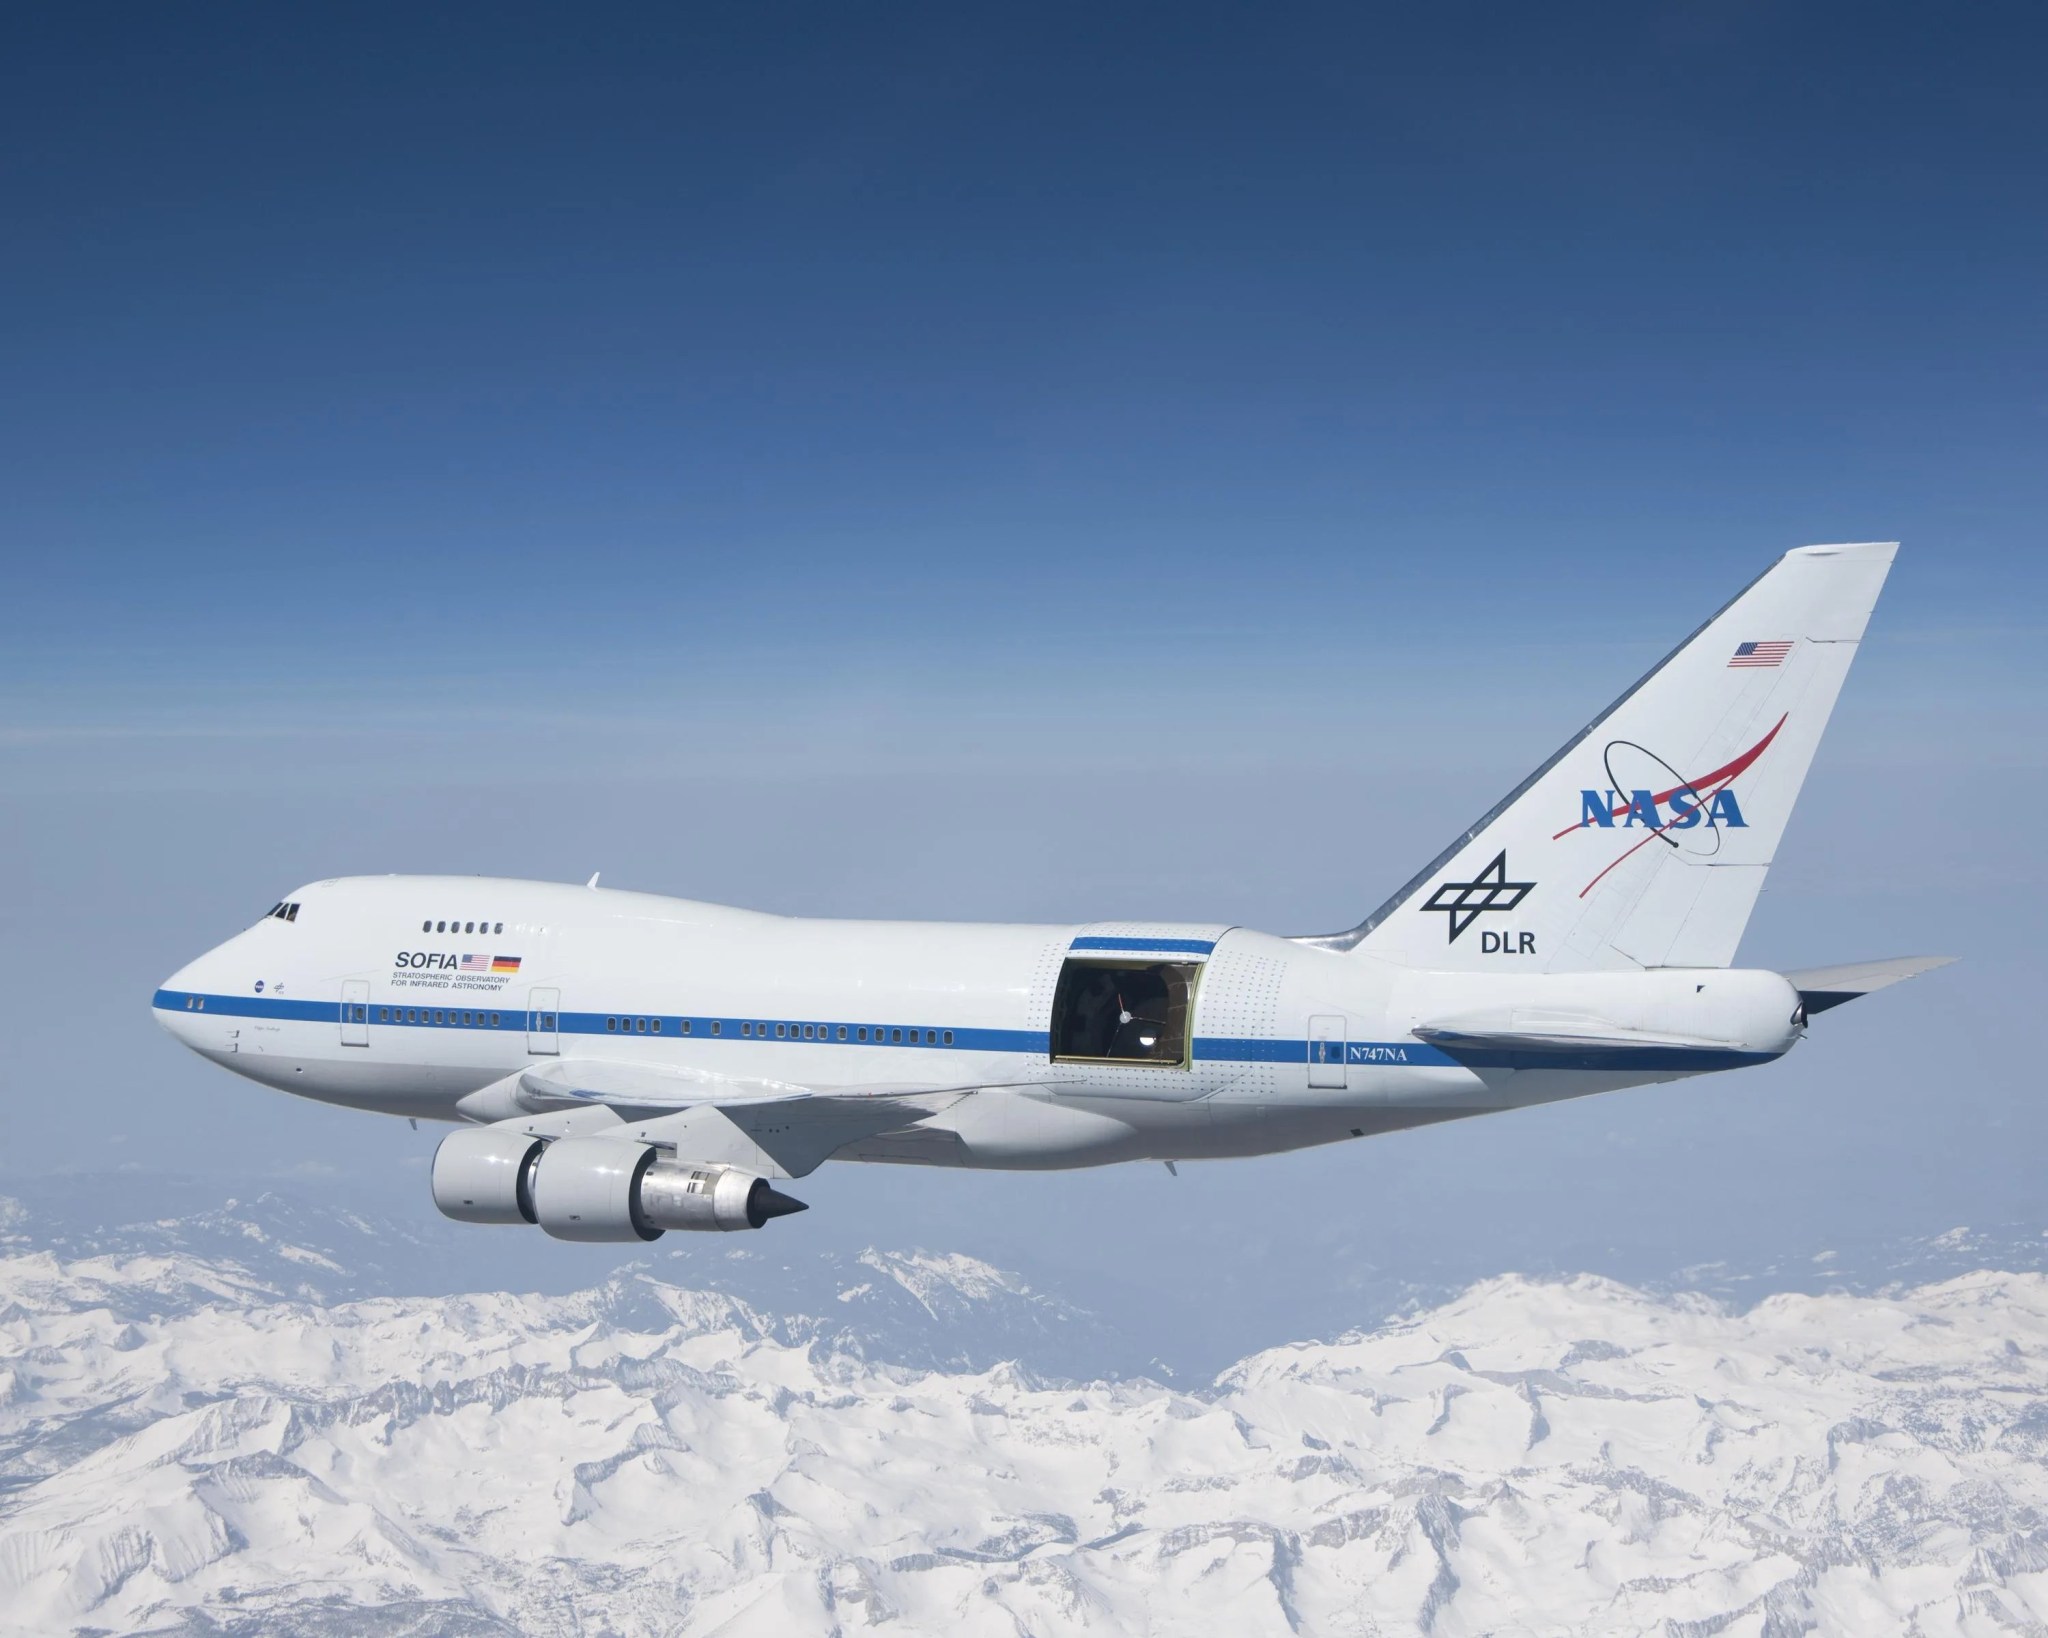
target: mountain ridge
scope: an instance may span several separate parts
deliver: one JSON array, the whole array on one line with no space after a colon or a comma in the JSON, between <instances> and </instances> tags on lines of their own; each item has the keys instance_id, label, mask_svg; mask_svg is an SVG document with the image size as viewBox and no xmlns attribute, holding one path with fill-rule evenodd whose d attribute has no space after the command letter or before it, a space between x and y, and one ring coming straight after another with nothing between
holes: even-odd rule
<instances>
[{"instance_id":1,"label":"mountain ridge","mask_svg":"<svg viewBox=\"0 0 2048 1638\"><path fill-rule=\"evenodd\" d=\"M2048 1275L1982 1270L1883 1296L1779 1293L1742 1309L1701 1294L1649 1292L1605 1277L1494 1276L1433 1307L1333 1337L1259 1349L1203 1383L1064 1379L995 1359L964 1368L946 1357L976 1305L1037 1311L1023 1282L967 1257L870 1251L849 1259L842 1290L907 1288L941 1339L908 1364L840 1316L776 1313L632 1268L579 1292L376 1296L332 1303L260 1290L248 1267L145 1246L141 1229L124 1249L73 1259L17 1245L0 1275L0 1632L353 1633L965 1633L1974 1633L2039 1631L2048 1621Z\"/></svg>"}]
</instances>

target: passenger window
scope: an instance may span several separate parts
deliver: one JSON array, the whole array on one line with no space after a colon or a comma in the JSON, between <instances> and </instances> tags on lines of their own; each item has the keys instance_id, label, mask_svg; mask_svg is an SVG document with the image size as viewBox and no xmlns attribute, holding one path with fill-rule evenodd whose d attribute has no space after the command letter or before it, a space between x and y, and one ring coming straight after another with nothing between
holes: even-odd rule
<instances>
[{"instance_id":1,"label":"passenger window","mask_svg":"<svg viewBox=\"0 0 2048 1638\"><path fill-rule=\"evenodd\" d=\"M863 1026L858 1028L857 1033L857 1039L864 1043L868 1038L868 1032L867 1027Z\"/></svg>"},{"instance_id":2,"label":"passenger window","mask_svg":"<svg viewBox=\"0 0 2048 1638\"><path fill-rule=\"evenodd\" d=\"M777 1038L784 1038L786 1034L786 1027L782 1024L778 1023L775 1027L775 1031Z\"/></svg>"},{"instance_id":3,"label":"passenger window","mask_svg":"<svg viewBox=\"0 0 2048 1638\"><path fill-rule=\"evenodd\" d=\"M646 1018L642 1017L635 1020L634 1027L638 1032L646 1032L648 1026L648 1022Z\"/></svg>"},{"instance_id":4,"label":"passenger window","mask_svg":"<svg viewBox=\"0 0 2048 1638\"><path fill-rule=\"evenodd\" d=\"M742 1032L743 1036L751 1036L752 1032L752 1027L750 1022L742 1022Z\"/></svg>"},{"instance_id":5,"label":"passenger window","mask_svg":"<svg viewBox=\"0 0 2048 1638\"><path fill-rule=\"evenodd\" d=\"M504 930L504 924L500 922L495 925L495 933L502 934Z\"/></svg>"},{"instance_id":6,"label":"passenger window","mask_svg":"<svg viewBox=\"0 0 2048 1638\"><path fill-rule=\"evenodd\" d=\"M422 932L425 933L432 931L432 923L429 919L428 921L423 922Z\"/></svg>"},{"instance_id":7,"label":"passenger window","mask_svg":"<svg viewBox=\"0 0 2048 1638\"><path fill-rule=\"evenodd\" d=\"M902 1043L902 1032L900 1028L891 1029L891 1038L892 1044Z\"/></svg>"},{"instance_id":8,"label":"passenger window","mask_svg":"<svg viewBox=\"0 0 2048 1638\"><path fill-rule=\"evenodd\" d=\"M720 1020L712 1020L710 1026L710 1034L718 1037L721 1033L722 1025Z\"/></svg>"},{"instance_id":9,"label":"passenger window","mask_svg":"<svg viewBox=\"0 0 2048 1638\"><path fill-rule=\"evenodd\" d=\"M950 1029L943 1033L943 1043L949 1046L954 1043L954 1034Z\"/></svg>"},{"instance_id":10,"label":"passenger window","mask_svg":"<svg viewBox=\"0 0 2048 1638\"><path fill-rule=\"evenodd\" d=\"M838 1026L837 1033L837 1039L844 1042L848 1037L848 1031L847 1026Z\"/></svg>"},{"instance_id":11,"label":"passenger window","mask_svg":"<svg viewBox=\"0 0 2048 1638\"><path fill-rule=\"evenodd\" d=\"M446 932L446 925L445 920L436 924L436 932Z\"/></svg>"},{"instance_id":12,"label":"passenger window","mask_svg":"<svg viewBox=\"0 0 2048 1638\"><path fill-rule=\"evenodd\" d=\"M1051 1037L1053 1059L1123 1061L1183 1067L1190 1061L1192 1001L1200 965L1193 963L1125 963L1070 960L1064 965L1055 995Z\"/></svg>"},{"instance_id":13,"label":"passenger window","mask_svg":"<svg viewBox=\"0 0 2048 1638\"><path fill-rule=\"evenodd\" d=\"M500 1015L497 1011L490 1014L490 1023L493 1028L499 1027L500 1023Z\"/></svg>"}]
</instances>

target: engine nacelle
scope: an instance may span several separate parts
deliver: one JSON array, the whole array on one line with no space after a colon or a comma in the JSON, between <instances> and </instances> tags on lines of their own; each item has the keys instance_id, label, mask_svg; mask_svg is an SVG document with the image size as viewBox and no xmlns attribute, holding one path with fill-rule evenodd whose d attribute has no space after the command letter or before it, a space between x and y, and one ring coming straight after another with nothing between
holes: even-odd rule
<instances>
[{"instance_id":1,"label":"engine nacelle","mask_svg":"<svg viewBox=\"0 0 2048 1638\"><path fill-rule=\"evenodd\" d=\"M695 1165L661 1160L656 1150L626 1140L604 1137L568 1137L551 1142L533 1170L533 1220L553 1237L578 1241L651 1241L668 1229L702 1232L759 1229L770 1219L807 1209L804 1204L775 1190L764 1177L722 1164Z\"/></svg>"},{"instance_id":2,"label":"engine nacelle","mask_svg":"<svg viewBox=\"0 0 2048 1638\"><path fill-rule=\"evenodd\" d=\"M495 1128L463 1127L443 1138L434 1155L431 1176L432 1196L442 1213L457 1220L478 1223L535 1223L537 1219L532 1189L534 1171L544 1145L536 1138Z\"/></svg>"},{"instance_id":3,"label":"engine nacelle","mask_svg":"<svg viewBox=\"0 0 2048 1638\"><path fill-rule=\"evenodd\" d=\"M632 1142L603 1137L564 1137L551 1142L535 1168L533 1194L536 1222L550 1236L575 1242L653 1241L663 1229L646 1218L640 1207L641 1181L657 1160L657 1151Z\"/></svg>"}]
</instances>

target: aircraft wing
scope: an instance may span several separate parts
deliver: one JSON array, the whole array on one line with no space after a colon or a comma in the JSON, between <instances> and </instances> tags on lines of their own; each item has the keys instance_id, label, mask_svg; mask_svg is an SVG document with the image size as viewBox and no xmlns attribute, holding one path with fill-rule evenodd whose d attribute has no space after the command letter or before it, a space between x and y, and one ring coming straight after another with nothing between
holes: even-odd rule
<instances>
[{"instance_id":1,"label":"aircraft wing","mask_svg":"<svg viewBox=\"0 0 2048 1638\"><path fill-rule=\"evenodd\" d=\"M549 1138L571 1135L611 1135L673 1149L678 1159L734 1164L781 1177L802 1177L842 1146L923 1119L980 1090L1041 1082L897 1083L835 1087L811 1087L684 1068L607 1060L558 1059L520 1072L459 1100L458 1109L471 1119Z\"/></svg>"}]
</instances>

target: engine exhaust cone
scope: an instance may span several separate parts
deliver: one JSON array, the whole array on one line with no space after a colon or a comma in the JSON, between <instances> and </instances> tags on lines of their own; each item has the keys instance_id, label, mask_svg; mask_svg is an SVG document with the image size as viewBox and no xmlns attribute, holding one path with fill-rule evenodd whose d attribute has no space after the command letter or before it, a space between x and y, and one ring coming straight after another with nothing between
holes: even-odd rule
<instances>
[{"instance_id":1,"label":"engine exhaust cone","mask_svg":"<svg viewBox=\"0 0 2048 1638\"><path fill-rule=\"evenodd\" d=\"M777 1191L760 1181L751 1192L747 1204L748 1216L754 1227L761 1227L767 1220L808 1210L807 1204Z\"/></svg>"}]
</instances>

